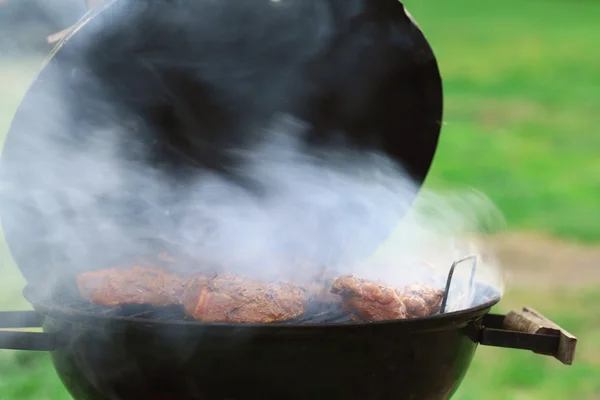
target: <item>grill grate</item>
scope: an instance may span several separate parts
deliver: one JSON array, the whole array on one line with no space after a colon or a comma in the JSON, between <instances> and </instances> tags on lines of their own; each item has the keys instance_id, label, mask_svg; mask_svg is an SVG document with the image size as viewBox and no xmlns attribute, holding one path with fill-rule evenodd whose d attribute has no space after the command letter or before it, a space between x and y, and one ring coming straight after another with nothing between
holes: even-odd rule
<instances>
[{"instance_id":1,"label":"grill grate","mask_svg":"<svg viewBox=\"0 0 600 400\"><path fill-rule=\"evenodd\" d=\"M81 313L92 315L108 317L121 317L142 320L167 321L194 321L191 317L186 317L182 305L173 305L161 307L148 305L134 304L125 304L112 307L89 302L80 297L76 288L69 286L57 291L51 302L46 301L44 306L66 314ZM295 319L286 321L273 323L274 324L309 324L348 323L353 322L351 318L345 311L339 303L329 303L318 301L312 301L308 305L303 315ZM453 263L448 274L440 311L440 315L446 312L446 306L455 268L464 261L471 261L471 271L469 279L468 289L473 295L475 291L474 277L477 264L476 256L468 256ZM480 294L473 301L473 305L480 304L498 295L494 292Z\"/></svg>"},{"instance_id":2,"label":"grill grate","mask_svg":"<svg viewBox=\"0 0 600 400\"><path fill-rule=\"evenodd\" d=\"M163 320L172 321L181 320L185 319L184 311L182 306L173 305L173 306L158 307L147 305L127 304L111 307L93 303L80 299L65 301L61 301L60 305L55 303L55 307L59 307L65 311L70 312L74 311L109 317L123 317L143 319Z\"/></svg>"},{"instance_id":3,"label":"grill grate","mask_svg":"<svg viewBox=\"0 0 600 400\"><path fill-rule=\"evenodd\" d=\"M55 299L52 308L68 313L75 312L108 317L121 317L137 319L145 319L159 321L195 321L191 318L185 316L183 306L179 305L173 305L161 307L148 305L128 304L120 305L111 307L89 302L77 296L79 298L65 298L64 291L62 298ZM304 314L296 319L274 323L277 324L344 323L353 321L351 319L339 304L332 304L314 301L308 305ZM50 306L47 302L45 306Z\"/></svg>"}]
</instances>

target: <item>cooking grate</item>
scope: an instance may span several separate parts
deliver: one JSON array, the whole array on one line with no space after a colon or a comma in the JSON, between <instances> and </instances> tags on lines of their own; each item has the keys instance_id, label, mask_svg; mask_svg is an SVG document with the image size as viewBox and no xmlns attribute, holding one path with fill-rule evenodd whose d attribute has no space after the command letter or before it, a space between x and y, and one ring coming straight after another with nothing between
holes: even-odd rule
<instances>
[{"instance_id":1,"label":"cooking grate","mask_svg":"<svg viewBox=\"0 0 600 400\"><path fill-rule=\"evenodd\" d=\"M51 306L55 311L69 314L80 313L109 317L120 317L151 320L158 321L195 321L191 318L185 316L183 305L156 306L135 304L127 304L115 306L108 306L92 303L85 300L79 296L74 294L74 291L67 292L62 290L60 295L55 297L52 306L47 301L45 307ZM317 301L312 301L308 305L303 315L295 319L282 322L278 322L275 324L342 323L351 322L351 319L339 304L328 303Z\"/></svg>"},{"instance_id":2,"label":"cooking grate","mask_svg":"<svg viewBox=\"0 0 600 400\"><path fill-rule=\"evenodd\" d=\"M55 293L52 303L46 302L45 306L60 312L70 314L74 313L110 317L121 317L142 320L165 321L195 321L191 318L185 316L183 305L173 305L160 307L156 306L135 304L125 304L112 307L89 302L79 296L76 287L64 287ZM309 324L346 323L353 322L351 318L343 309L339 303L329 303L318 301L311 301L304 314L295 319L273 324ZM469 299L473 295L475 288L474 280L477 263L477 256L468 256L454 262L449 271L439 313L445 313L448 300L448 296L453 279L455 270L458 265L466 261L471 261L471 268L468 285ZM482 302L486 299L473 299L473 303Z\"/></svg>"}]
</instances>

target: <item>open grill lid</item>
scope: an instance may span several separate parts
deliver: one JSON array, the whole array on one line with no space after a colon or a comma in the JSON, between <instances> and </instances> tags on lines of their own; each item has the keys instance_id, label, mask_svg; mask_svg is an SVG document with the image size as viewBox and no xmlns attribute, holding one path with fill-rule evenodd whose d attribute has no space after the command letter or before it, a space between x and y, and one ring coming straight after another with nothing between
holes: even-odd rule
<instances>
[{"instance_id":1,"label":"open grill lid","mask_svg":"<svg viewBox=\"0 0 600 400\"><path fill-rule=\"evenodd\" d=\"M439 137L442 114L442 84L436 60L423 34L397 0L283 0L228 0L217 3L187 0L110 0L91 10L53 50L22 102L14 118L0 160L0 210L5 236L13 256L29 284L44 284L58 271L70 274L101 266L93 263L111 251L111 238L102 239L101 227L76 223L58 227L48 212L62 213L69 222L69 210L61 201L59 191L79 180L89 182L84 160L78 165L78 151L93 146L98 138L90 134L121 120L120 134L118 144L123 158L151 163L172 176L175 188L200 170L212 170L254 191L253 186L236 175L236 161L229 150L246 148L260 139L247 132L263 125L272 115L292 111L312 126L305 144L316 149L336 145L334 135L344 131L346 143L361 150L381 150L402 165L419 186L424 181L433 159ZM131 187L130 213L123 213L122 203L109 218L136 223L152 217L134 198L138 188ZM51 238L59 231L76 243L86 240L87 254L75 254L72 249L54 246ZM50 140L63 142L60 152L52 151L43 144ZM204 132L200 137L190 137L189 132ZM177 18L177 26L168 23Z\"/></svg>"}]
</instances>

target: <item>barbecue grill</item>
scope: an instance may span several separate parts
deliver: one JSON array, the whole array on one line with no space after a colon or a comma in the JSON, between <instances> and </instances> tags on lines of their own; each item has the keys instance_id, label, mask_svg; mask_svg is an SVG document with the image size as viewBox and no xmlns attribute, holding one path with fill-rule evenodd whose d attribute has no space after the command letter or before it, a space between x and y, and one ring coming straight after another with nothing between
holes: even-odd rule
<instances>
[{"instance_id":1,"label":"barbecue grill","mask_svg":"<svg viewBox=\"0 0 600 400\"><path fill-rule=\"evenodd\" d=\"M488 313L500 299L499 290L475 280L477 257L464 257L450 266L440 310L436 315L395 321L354 322L336 307L309 306L303 316L291 321L268 324L206 323L186 320L180 306L156 307L137 305L106 307L81 300L74 286L74 275L99 266L69 254L69 249L53 248L47 239L54 228L35 207L40 191L49 193L60 188L62 176L51 161L44 172L27 166L32 156L31 137L73 141L71 151L91 144L81 137L87 126L101 126L105 116L87 97L96 87L84 78L89 75L99 76L118 103L117 109L137 116L123 140L124 150L139 131L152 132L147 140L153 162L181 183L197 171L210 169L253 191L254 186L235 175L235 159L222 149L232 142L243 148L248 138L228 135L236 126L260 125L268 115L292 107L315 127L306 145L325 149L337 142L328 132L346 132L346 141L363 150L378 148L402 165L417 184L423 183L435 152L442 118L442 86L436 60L425 38L401 3L394 0L357 1L317 0L311 2L230 0L229 11L215 3L174 0L143 1L111 0L90 11L57 45L26 95L14 119L0 161L0 179L4 185L21 194L18 200L3 192L1 201L12 214L3 213L4 231L13 256L28 283L23 293L36 311L1 312L0 349L50 351L56 371L74 398L91 400L134 399L358 399L448 399L456 391L467 370L478 344L528 350L554 357L565 364L573 363L576 338L532 309L501 315ZM207 44L205 52L238 52L227 55L256 73L243 79L227 70L208 70L214 91L191 83L188 70L173 68L172 58L192 52L198 41L216 30L214 18L219 26L239 23L247 35L243 43ZM58 89L74 110L60 126L48 121L46 114ZM470 306L458 311L446 310L457 281L470 292ZM135 62L140 53L156 55L153 72L160 75L166 88L146 84L154 79ZM93 227L71 233L73 239L95 238L88 243L92 256L107 252ZM298 37L284 37L279 48L258 33L266 26L276 33L297 29ZM175 13L182 22L178 29L161 29L157 20ZM356 63L348 63L348 55L365 50L360 44L363 39L374 49ZM201 147L188 132L200 127L213 134L204 136ZM298 75L299 87L284 86L283 72ZM210 103L217 94L244 112ZM317 46L327 35L334 35L334 47L323 50ZM55 175L51 183L39 189L39 174ZM131 214L119 217L136 222L139 205L133 204ZM44 332L22 332L9 329L41 327ZM456 274L457 269L471 268L467 279ZM293 94L287 103L281 101L281 93ZM267 100L255 101L256 92L264 93ZM242 79L244 90L238 88L236 79ZM58 282L47 291L48 282Z\"/></svg>"},{"instance_id":2,"label":"barbecue grill","mask_svg":"<svg viewBox=\"0 0 600 400\"><path fill-rule=\"evenodd\" d=\"M573 362L576 338L533 310L528 309L503 315L489 314L489 309L499 301L499 291L468 279L473 306L459 312L445 312L445 305L453 283L454 272L462 259L450 267L441 310L436 316L406 320L352 324L340 310L317 307L319 314L307 314L293 321L270 324L213 324L185 321L181 310L176 307L157 308L134 305L105 307L80 301L68 286L58 287L52 298L41 298L32 287L25 287L24 294L36 311L0 312L0 328L43 327L44 333L0 331L0 348L23 350L50 351L57 372L74 398L89 399L171 398L180 399L312 398L316 397L380 399L391 397L406 398L448 399L456 391L468 368L478 344L528 350L555 357L566 365Z\"/></svg>"}]
</instances>

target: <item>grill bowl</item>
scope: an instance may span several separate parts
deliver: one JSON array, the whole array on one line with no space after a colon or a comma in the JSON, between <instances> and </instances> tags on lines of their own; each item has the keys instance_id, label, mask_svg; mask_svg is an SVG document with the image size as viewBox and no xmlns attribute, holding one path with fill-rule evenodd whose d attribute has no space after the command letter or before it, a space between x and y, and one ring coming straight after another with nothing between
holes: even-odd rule
<instances>
[{"instance_id":1,"label":"grill bowl","mask_svg":"<svg viewBox=\"0 0 600 400\"><path fill-rule=\"evenodd\" d=\"M26 287L24 294L38 312L45 316L44 331L55 336L58 349L52 350L52 360L62 380L75 399L129 399L133 398L214 399L259 399L270 398L303 399L325 398L340 399L356 398L367 399L447 399L457 389L470 363L476 349L483 316L499 301L499 294L491 287L479 284L476 289L478 305L469 309L425 318L367 323L295 324L235 324L156 320L142 318L104 315L69 308L37 295L34 287Z\"/></svg>"}]
</instances>

